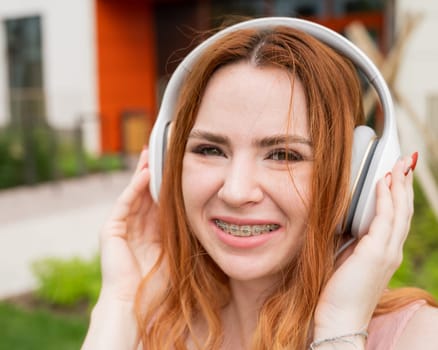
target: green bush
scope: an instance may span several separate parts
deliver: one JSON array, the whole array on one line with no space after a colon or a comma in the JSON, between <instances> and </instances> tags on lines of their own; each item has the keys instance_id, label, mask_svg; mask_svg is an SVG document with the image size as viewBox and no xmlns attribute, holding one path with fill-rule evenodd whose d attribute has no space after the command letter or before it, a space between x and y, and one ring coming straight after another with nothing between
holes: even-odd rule
<instances>
[{"instance_id":1,"label":"green bush","mask_svg":"<svg viewBox=\"0 0 438 350\"><path fill-rule=\"evenodd\" d=\"M51 129L47 127L35 127L30 132L30 144L29 146L32 150L31 156L33 156L33 160L35 165L36 172L34 182L42 181L46 181L50 180L54 177L55 167L54 161L55 143L54 135Z\"/></svg>"},{"instance_id":2,"label":"green bush","mask_svg":"<svg viewBox=\"0 0 438 350\"><path fill-rule=\"evenodd\" d=\"M422 189L415 180L414 185L415 198L414 203L415 212L412 221L410 233L405 245L403 262L391 281L391 287L408 286L417 286L426 289L438 298L438 221L429 205Z\"/></svg>"},{"instance_id":3,"label":"green bush","mask_svg":"<svg viewBox=\"0 0 438 350\"><path fill-rule=\"evenodd\" d=\"M62 134L45 125L38 125L31 128L23 130L16 127L10 127L0 130L0 189L26 184L44 182L61 178L68 178L89 173L103 172L124 169L122 157L118 154L96 156L88 154L80 148L74 135L66 133Z\"/></svg>"},{"instance_id":4,"label":"green bush","mask_svg":"<svg viewBox=\"0 0 438 350\"><path fill-rule=\"evenodd\" d=\"M0 130L0 189L15 186L24 182L24 152L23 145L17 133L9 132L5 130Z\"/></svg>"},{"instance_id":5,"label":"green bush","mask_svg":"<svg viewBox=\"0 0 438 350\"><path fill-rule=\"evenodd\" d=\"M37 286L36 295L43 300L51 304L62 306L72 306L80 302L86 302L90 306L94 305L97 300L101 285L101 279L99 257L95 257L90 260L86 260L76 257L70 259L48 258L33 262L32 269L37 281Z\"/></svg>"},{"instance_id":6,"label":"green bush","mask_svg":"<svg viewBox=\"0 0 438 350\"><path fill-rule=\"evenodd\" d=\"M424 264L422 268L418 277L419 284L423 286L436 297L438 298L438 252L432 252L427 259Z\"/></svg>"},{"instance_id":7,"label":"green bush","mask_svg":"<svg viewBox=\"0 0 438 350\"><path fill-rule=\"evenodd\" d=\"M89 172L106 172L123 169L124 166L123 161L120 155L116 154L106 154L99 157L94 157L86 154L86 165Z\"/></svg>"}]
</instances>

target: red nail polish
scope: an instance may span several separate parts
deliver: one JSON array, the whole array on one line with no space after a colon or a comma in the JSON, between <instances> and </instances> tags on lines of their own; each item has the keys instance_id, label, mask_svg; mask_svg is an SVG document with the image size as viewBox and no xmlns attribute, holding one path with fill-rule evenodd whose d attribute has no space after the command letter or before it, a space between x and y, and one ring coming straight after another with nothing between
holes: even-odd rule
<instances>
[{"instance_id":1,"label":"red nail polish","mask_svg":"<svg viewBox=\"0 0 438 350\"><path fill-rule=\"evenodd\" d=\"M416 167L418 158L418 152L414 152L411 157L412 159L411 170L414 171Z\"/></svg>"}]
</instances>

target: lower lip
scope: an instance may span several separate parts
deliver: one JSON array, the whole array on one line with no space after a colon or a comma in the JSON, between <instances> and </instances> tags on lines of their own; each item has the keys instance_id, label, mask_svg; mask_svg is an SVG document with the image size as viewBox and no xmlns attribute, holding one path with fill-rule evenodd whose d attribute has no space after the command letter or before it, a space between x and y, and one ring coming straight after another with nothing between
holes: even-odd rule
<instances>
[{"instance_id":1,"label":"lower lip","mask_svg":"<svg viewBox=\"0 0 438 350\"><path fill-rule=\"evenodd\" d=\"M235 236L229 234L223 231L216 226L214 222L212 224L214 227L215 232L220 240L227 245L236 248L247 249L254 248L260 246L264 244L275 236L281 230L276 230L271 232L265 233L255 236L247 236L243 237Z\"/></svg>"}]
</instances>

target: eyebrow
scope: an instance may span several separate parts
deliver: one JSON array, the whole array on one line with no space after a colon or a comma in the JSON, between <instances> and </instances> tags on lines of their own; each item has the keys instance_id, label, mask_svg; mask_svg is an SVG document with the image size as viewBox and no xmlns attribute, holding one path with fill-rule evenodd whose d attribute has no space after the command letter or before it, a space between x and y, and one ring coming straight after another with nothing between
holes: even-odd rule
<instances>
[{"instance_id":1,"label":"eyebrow","mask_svg":"<svg viewBox=\"0 0 438 350\"><path fill-rule=\"evenodd\" d=\"M286 135L281 134L277 135L274 135L255 140L254 144L261 148L266 148L274 146L281 144L303 144L307 146L312 147L312 142L308 139L302 136L298 135ZM189 138L201 139L204 140L221 145L229 146L231 142L229 137L224 135L214 133L207 131L195 129L190 133Z\"/></svg>"},{"instance_id":2,"label":"eyebrow","mask_svg":"<svg viewBox=\"0 0 438 350\"><path fill-rule=\"evenodd\" d=\"M308 139L302 136L298 135L275 135L267 137L266 137L256 141L256 143L259 147L264 148L270 147L281 144L303 144L312 147L312 142Z\"/></svg>"},{"instance_id":3,"label":"eyebrow","mask_svg":"<svg viewBox=\"0 0 438 350\"><path fill-rule=\"evenodd\" d=\"M229 145L230 141L229 137L218 134L212 133L207 131L199 130L195 129L194 131L193 129L189 135L189 138L192 138L205 140L210 142L219 144L224 145Z\"/></svg>"}]
</instances>

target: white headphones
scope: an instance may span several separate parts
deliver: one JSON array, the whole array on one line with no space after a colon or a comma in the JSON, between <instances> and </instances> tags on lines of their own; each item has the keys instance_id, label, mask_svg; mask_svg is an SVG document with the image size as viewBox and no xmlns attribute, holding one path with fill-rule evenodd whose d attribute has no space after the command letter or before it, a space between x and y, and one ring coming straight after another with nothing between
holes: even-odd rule
<instances>
[{"instance_id":1,"label":"white headphones","mask_svg":"<svg viewBox=\"0 0 438 350\"><path fill-rule=\"evenodd\" d=\"M150 188L152 197L157 201L161 184L167 138L168 127L174 117L176 105L179 93L186 76L203 51L217 40L231 32L243 29L263 29L284 26L300 30L307 33L341 53L352 61L363 73L376 90L381 101L384 117L384 123L382 135L378 139L374 130L366 126L359 126L355 128L352 154L351 175L351 196L350 207L340 232L349 232L355 237L359 237L368 231L370 223L375 214L376 188L377 181L390 171L400 155L400 149L392 100L389 90L382 76L377 68L363 52L341 35L327 28L315 23L299 19L282 17L268 17L246 21L229 27L217 33L198 46L181 62L172 76L165 91L158 116L150 136L149 149L149 164L151 173Z\"/></svg>"}]
</instances>

